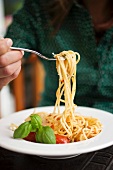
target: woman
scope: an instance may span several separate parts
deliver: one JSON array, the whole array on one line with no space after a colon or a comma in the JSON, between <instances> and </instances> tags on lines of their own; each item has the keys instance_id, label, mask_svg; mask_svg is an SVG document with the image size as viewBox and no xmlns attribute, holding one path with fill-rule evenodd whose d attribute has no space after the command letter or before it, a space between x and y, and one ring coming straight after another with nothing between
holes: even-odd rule
<instances>
[{"instance_id":1,"label":"woman","mask_svg":"<svg viewBox=\"0 0 113 170\"><path fill-rule=\"evenodd\" d=\"M111 0L101 0L97 1L93 0L82 0L78 1L66 0L53 1L41 0L29 0L25 2L23 8L14 15L14 20L8 30L6 37L10 37L13 41L14 46L28 48L36 50L48 57L52 57L52 52L58 53L64 50L71 50L79 52L81 56L81 60L77 68L77 90L75 103L78 105L94 107L113 112L112 102L113 100L113 87L112 79L113 75L112 66L112 57L113 49L112 44L113 38L113 17L112 8L113 4ZM6 45L7 39L1 39L0 42L0 81L0 88L18 76L21 68L21 63L22 53L18 51L12 51L8 48L12 45L12 42L8 39L10 46ZM45 84L45 90L42 96L42 100L39 105L41 106L48 105L54 105L55 101L55 95L58 84L58 78L55 65L55 62L48 62L44 60L40 60L43 62L46 73ZM30 55L25 52L25 59Z\"/></svg>"},{"instance_id":2,"label":"woman","mask_svg":"<svg viewBox=\"0 0 113 170\"><path fill-rule=\"evenodd\" d=\"M64 50L71 50L79 52L81 56L81 60L77 66L77 90L75 103L78 105L94 107L113 112L112 101L113 103L113 69L112 59L113 53L113 15L112 10L113 4L111 0L82 0L78 1L70 0L33 0L26 0L22 9L15 14L13 22L9 28L6 37L10 37L12 39L0 39L0 88L1 88L18 76L21 69L21 61L23 53L19 51L11 51L10 48L13 44L14 46L28 48L36 50L48 57L52 57L52 52L58 53ZM91 169L93 170L98 169L112 169L113 152L113 148L111 147L104 150L88 154L84 154L68 160L57 160L53 161L27 155L11 153L3 149L0 150L1 159L1 163L0 165L9 169L19 170L22 169L48 169L64 169L68 170L75 169L79 170L82 169L86 170ZM45 90L42 95L42 99L40 103L41 106L46 105L54 105L55 101L55 95L58 84L58 76L56 70L55 62L49 62L41 59L46 72L45 85ZM25 59L29 57L29 53L25 53ZM8 167L7 167L6 162L8 162Z\"/></svg>"}]
</instances>

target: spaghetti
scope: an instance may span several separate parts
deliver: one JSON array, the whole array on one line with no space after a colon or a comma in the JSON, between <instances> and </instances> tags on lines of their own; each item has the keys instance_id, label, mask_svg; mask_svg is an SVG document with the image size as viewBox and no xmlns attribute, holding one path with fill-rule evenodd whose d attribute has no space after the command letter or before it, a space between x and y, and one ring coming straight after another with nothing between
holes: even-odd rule
<instances>
[{"instance_id":1,"label":"spaghetti","mask_svg":"<svg viewBox=\"0 0 113 170\"><path fill-rule=\"evenodd\" d=\"M55 55L56 61L56 66L59 77L59 84L58 88L56 92L56 102L54 108L53 113L49 114L45 112L36 113L36 111L35 110L33 114L37 114L42 118L42 122L43 126L49 126L54 130L54 134L56 135L60 135L67 138L70 142L75 142L85 140L93 137L100 133L102 129L102 125L100 121L97 118L89 117L84 116L79 113L76 113L76 109L77 105L74 104L74 99L76 91L76 73L77 65L80 60L80 56L79 53L70 50L68 51L64 51L60 53ZM63 113L61 113L60 108L61 101L65 105ZM11 126L12 130L14 130L17 128L13 123ZM30 121L30 117L29 117L24 121Z\"/></svg>"},{"instance_id":2,"label":"spaghetti","mask_svg":"<svg viewBox=\"0 0 113 170\"><path fill-rule=\"evenodd\" d=\"M53 113L46 116L46 124L53 128L55 134L57 134L65 136L72 142L85 140L93 137L100 133L102 129L102 126L99 120L95 118L90 117L86 117L76 113L75 112L77 106L75 105L73 101L75 96L76 90L76 67L79 61L80 61L80 57L79 53L68 50L70 51L64 51L54 56L57 59L56 64L57 71L59 76L59 86L56 92L56 101ZM65 105L65 109L64 109L63 113L60 113L60 104L62 101ZM66 60L61 60L61 58L62 57ZM64 99L61 98L63 97Z\"/></svg>"}]
</instances>

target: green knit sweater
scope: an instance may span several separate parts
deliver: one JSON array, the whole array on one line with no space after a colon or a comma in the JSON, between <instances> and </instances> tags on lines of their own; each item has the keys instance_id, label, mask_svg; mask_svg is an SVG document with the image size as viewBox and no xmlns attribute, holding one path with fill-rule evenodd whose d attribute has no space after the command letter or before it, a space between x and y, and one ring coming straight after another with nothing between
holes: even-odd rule
<instances>
[{"instance_id":1,"label":"green knit sweater","mask_svg":"<svg viewBox=\"0 0 113 170\"><path fill-rule=\"evenodd\" d=\"M52 29L51 27L47 27L49 16L44 9L44 1L47 3L49 0L26 0L24 5L22 9L17 12L14 16L13 24L9 28L6 37L10 37L13 41L15 46L23 47L33 49L38 51L48 57L52 57L52 52L58 53L64 50L71 50L79 52L81 56L81 59L77 66L77 90L74 102L79 106L86 106L93 107L109 111L113 113L113 28L110 28L104 35L101 39L98 45L96 44L94 28L92 22L91 18L87 10L78 4L74 3L70 12L60 29L54 37L49 36ZM41 99L40 106L53 105L55 104L56 96L56 92L58 85L58 77L55 62L51 61L41 60L44 66L46 72L45 83L45 89ZM25 56L27 59L28 55L26 52Z\"/></svg>"}]
</instances>

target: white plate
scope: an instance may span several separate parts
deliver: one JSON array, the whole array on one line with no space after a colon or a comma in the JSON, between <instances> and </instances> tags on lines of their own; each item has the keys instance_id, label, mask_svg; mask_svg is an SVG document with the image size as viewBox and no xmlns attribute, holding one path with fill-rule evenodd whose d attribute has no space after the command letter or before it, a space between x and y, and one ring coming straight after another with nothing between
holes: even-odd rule
<instances>
[{"instance_id":1,"label":"white plate","mask_svg":"<svg viewBox=\"0 0 113 170\"><path fill-rule=\"evenodd\" d=\"M91 116L92 116L99 119L103 125L103 129L101 133L97 135L97 136L87 140L79 142L64 144L42 144L30 142L20 139L13 139L13 133L9 128L11 123L16 123L14 124L20 125L25 119L27 117L32 113L33 113L34 109L29 109L14 113L0 120L0 146L6 149L17 152L44 157L51 159L52 158L59 159L63 159L79 155L80 154L86 153L102 149L107 147L113 145L113 137L112 133L113 129L113 115L110 113L101 110L85 107L77 107L77 112L81 113L82 115ZM50 113L54 110L52 106L50 107L42 107L37 108L36 112L45 111L49 113ZM63 109L63 107L60 108Z\"/></svg>"}]
</instances>

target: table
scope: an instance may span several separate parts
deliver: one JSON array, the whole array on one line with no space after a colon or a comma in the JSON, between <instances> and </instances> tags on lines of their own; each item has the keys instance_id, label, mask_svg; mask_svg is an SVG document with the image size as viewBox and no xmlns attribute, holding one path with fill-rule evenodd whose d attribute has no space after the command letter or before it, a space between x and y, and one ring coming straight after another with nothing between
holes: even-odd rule
<instances>
[{"instance_id":1,"label":"table","mask_svg":"<svg viewBox=\"0 0 113 170\"><path fill-rule=\"evenodd\" d=\"M79 156L67 159L55 159L49 159L43 158L36 156L28 155L14 152L6 150L7 149L0 148L0 169L2 168L5 170L113 170L113 146L112 146L105 149L100 150L95 152L84 154L79 155Z\"/></svg>"}]
</instances>

